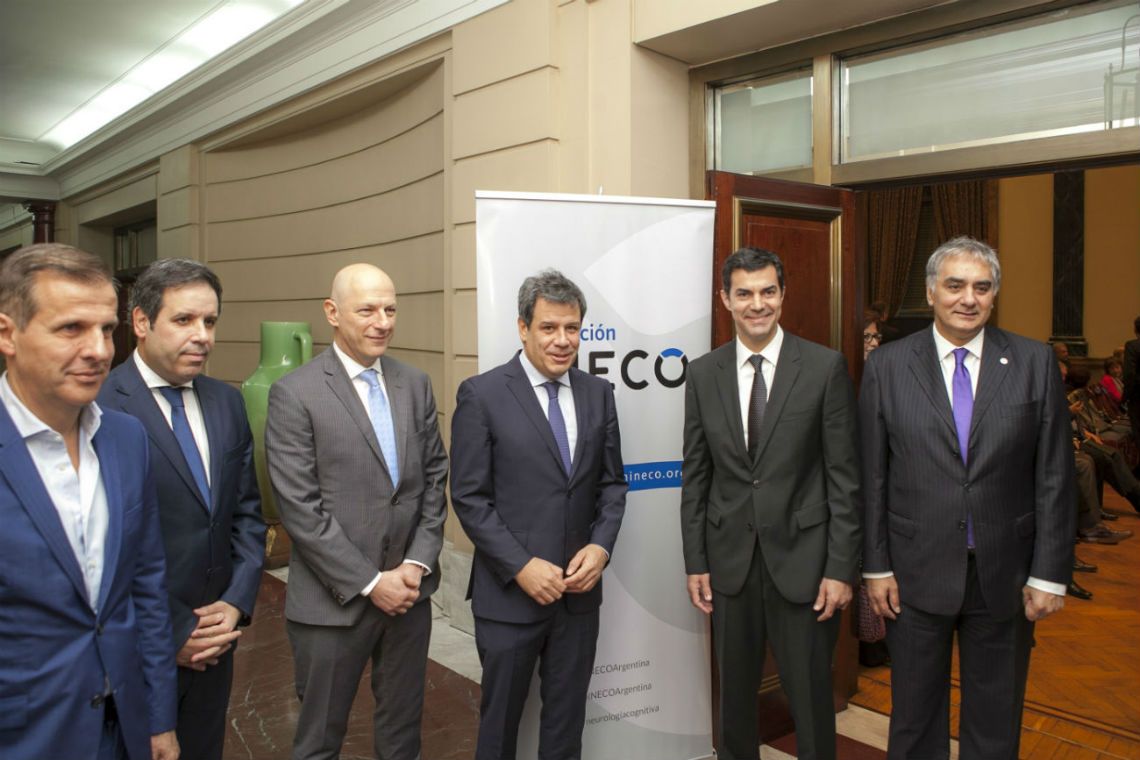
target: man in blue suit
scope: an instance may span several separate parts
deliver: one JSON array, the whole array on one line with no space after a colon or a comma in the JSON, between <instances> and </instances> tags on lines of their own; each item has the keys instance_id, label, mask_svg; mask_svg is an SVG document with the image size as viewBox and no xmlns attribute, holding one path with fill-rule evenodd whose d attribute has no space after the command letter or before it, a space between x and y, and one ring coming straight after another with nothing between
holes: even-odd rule
<instances>
[{"instance_id":1,"label":"man in blue suit","mask_svg":"<svg viewBox=\"0 0 1140 760\"><path fill-rule=\"evenodd\" d=\"M101 409L94 401L110 365L117 306L114 282L97 257L69 246L44 243L15 251L0 266L0 350L8 364L0 383L0 605L0 756L7 760L73 758L177 760L175 724L176 676L164 579L164 562L146 433L134 418Z\"/></svg>"},{"instance_id":2,"label":"man in blue suit","mask_svg":"<svg viewBox=\"0 0 1140 760\"><path fill-rule=\"evenodd\" d=\"M138 351L111 372L97 399L102 407L128 413L141 421L148 434L167 564L167 582L178 668L178 738L184 760L221 760L233 666L233 645L241 633L237 626L249 623L260 582L266 536L253 462L253 441L240 393L229 385L201 374L213 345L220 311L221 285L216 275L204 265L188 259L163 259L149 266L136 281L130 295L130 313Z\"/></svg>"},{"instance_id":3,"label":"man in blue suit","mask_svg":"<svg viewBox=\"0 0 1140 760\"><path fill-rule=\"evenodd\" d=\"M452 504L475 549L469 592L475 618L477 648L483 667L481 715L476 760L514 759L518 727L536 661L539 665L542 701L539 755L544 760L580 759L586 697L594 658L602 597L600 578L612 552L624 512L626 491L617 415L611 384L574 368L586 302L577 286L558 272L548 270L527 279L520 288L518 330L524 349L507 363L461 384L452 429Z\"/></svg>"}]
</instances>

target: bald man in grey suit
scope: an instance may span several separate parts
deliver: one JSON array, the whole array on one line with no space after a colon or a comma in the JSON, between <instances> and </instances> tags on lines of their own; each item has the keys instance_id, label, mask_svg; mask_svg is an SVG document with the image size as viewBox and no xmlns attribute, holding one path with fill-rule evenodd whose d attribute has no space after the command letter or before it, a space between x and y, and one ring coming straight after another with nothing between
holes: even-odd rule
<instances>
[{"instance_id":1,"label":"bald man in grey suit","mask_svg":"<svg viewBox=\"0 0 1140 760\"><path fill-rule=\"evenodd\" d=\"M420 726L431 616L429 596L438 587L448 463L437 426L436 407L428 375L386 355L396 322L396 293L391 279L376 267L357 263L338 272L323 311L334 332L334 344L314 360L276 382L270 390L266 436L268 466L283 522L293 542L286 607L287 631L294 652L296 688L302 704L293 749L294 759L338 758L357 685L366 663L372 659L371 687L376 701L374 753L384 760L417 760L420 756Z\"/></svg>"}]
</instances>

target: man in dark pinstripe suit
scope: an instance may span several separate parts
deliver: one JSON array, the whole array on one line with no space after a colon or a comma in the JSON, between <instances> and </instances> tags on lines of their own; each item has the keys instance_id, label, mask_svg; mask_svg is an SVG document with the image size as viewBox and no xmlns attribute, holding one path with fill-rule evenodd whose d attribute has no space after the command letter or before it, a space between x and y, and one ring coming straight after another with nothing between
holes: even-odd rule
<instances>
[{"instance_id":1,"label":"man in dark pinstripe suit","mask_svg":"<svg viewBox=\"0 0 1140 760\"><path fill-rule=\"evenodd\" d=\"M927 296L934 313L934 325L873 352L867 363L859 396L866 512L864 572L873 608L885 617L892 662L892 710L888 755L893 760L949 757L949 681L953 638L958 635L961 683L960 757L964 760L1016 760L1034 622L1062 609L1071 573L1076 501L1067 408L1055 357L1047 346L987 325L1000 284L1000 266L992 247L964 236L940 245L927 263Z\"/></svg>"},{"instance_id":2,"label":"man in dark pinstripe suit","mask_svg":"<svg viewBox=\"0 0 1140 760\"><path fill-rule=\"evenodd\" d=\"M330 298L324 301L325 317L333 329L333 345L309 363L282 378L270 389L266 435L267 461L282 520L293 542L285 612L287 632L294 654L296 687L301 704L293 750L293 760L339 758L351 707L363 669L371 659L371 683L374 699L374 755L385 760L420 760L420 728L431 617L429 595L438 587L448 461L439 434L431 382L425 373L388 356L396 320L396 288L386 273L366 263L344 267L335 277Z\"/></svg>"}]
</instances>

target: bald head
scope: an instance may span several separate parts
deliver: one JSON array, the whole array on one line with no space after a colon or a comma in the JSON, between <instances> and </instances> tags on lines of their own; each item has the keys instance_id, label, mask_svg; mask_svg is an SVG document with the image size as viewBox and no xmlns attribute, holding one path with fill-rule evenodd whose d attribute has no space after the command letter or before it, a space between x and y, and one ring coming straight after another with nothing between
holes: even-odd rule
<instances>
[{"instance_id":1,"label":"bald head","mask_svg":"<svg viewBox=\"0 0 1140 760\"><path fill-rule=\"evenodd\" d=\"M388 290L394 294L395 290L394 284L390 278L384 271L373 265L365 263L357 263L346 266L337 272L333 280L330 298L335 301L340 301L350 298L356 293L369 290Z\"/></svg>"},{"instance_id":2,"label":"bald head","mask_svg":"<svg viewBox=\"0 0 1140 760\"><path fill-rule=\"evenodd\" d=\"M384 271L370 264L359 263L344 267L334 277L330 297L324 303L326 318L334 330L334 340L338 347L359 364L366 367L372 366L387 349L394 330L396 318L396 293L394 283Z\"/></svg>"}]
</instances>

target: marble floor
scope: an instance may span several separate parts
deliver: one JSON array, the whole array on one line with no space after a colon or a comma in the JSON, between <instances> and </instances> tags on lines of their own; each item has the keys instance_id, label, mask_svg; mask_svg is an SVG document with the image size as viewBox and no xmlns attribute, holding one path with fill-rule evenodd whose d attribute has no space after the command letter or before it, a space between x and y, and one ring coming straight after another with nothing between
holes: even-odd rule
<instances>
[{"instance_id":1,"label":"marble floor","mask_svg":"<svg viewBox=\"0 0 1140 760\"><path fill-rule=\"evenodd\" d=\"M288 757L299 708L292 681L292 658L286 635L283 615L287 570L273 570L263 578L252 626L246 628L235 656L235 675L230 707L225 760L280 760ZM472 637L452 627L436 610L430 647L423 724L423 760L467 760L473 756L477 725L481 672ZM885 755L887 717L855 706L836 716L841 738L841 756L846 760L881 760ZM341 760L368 760L373 757L371 749L371 696L363 674L350 720ZM794 757L794 739L787 737L761 749L761 760L783 760Z\"/></svg>"}]
</instances>

